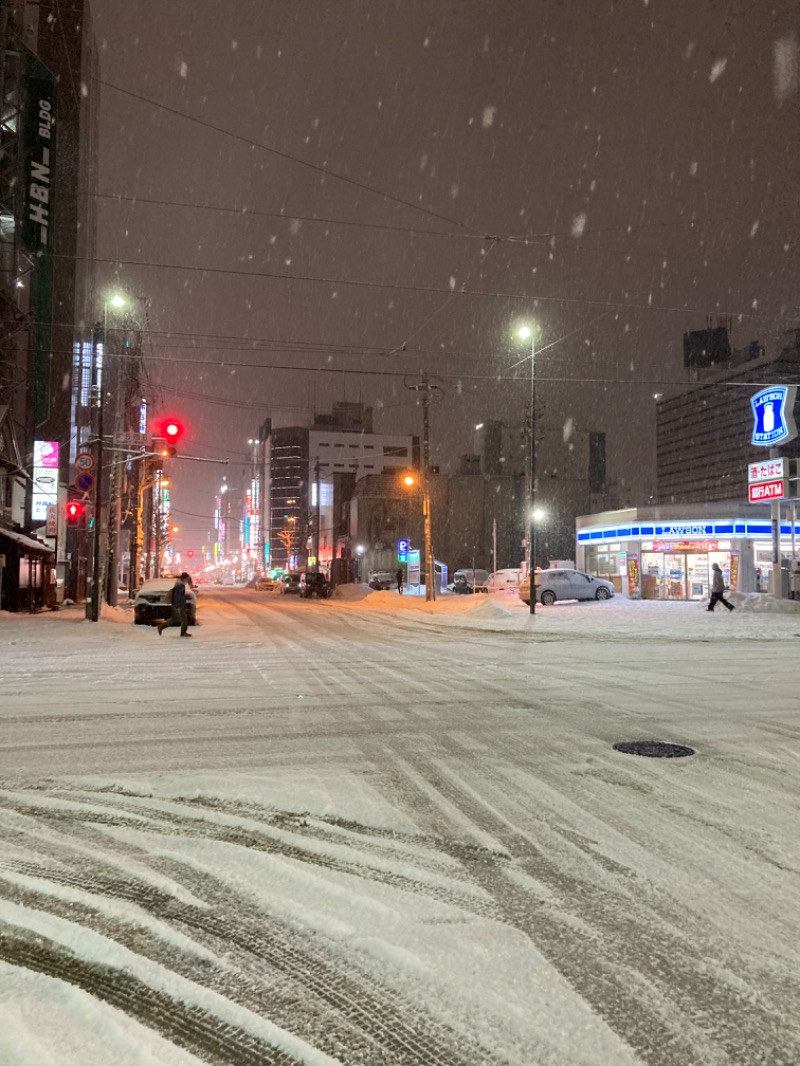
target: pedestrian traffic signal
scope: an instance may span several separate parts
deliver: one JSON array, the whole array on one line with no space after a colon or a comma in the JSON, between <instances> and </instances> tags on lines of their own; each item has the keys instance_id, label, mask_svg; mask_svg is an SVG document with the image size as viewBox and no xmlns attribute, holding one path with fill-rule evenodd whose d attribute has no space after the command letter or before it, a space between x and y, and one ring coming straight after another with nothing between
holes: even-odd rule
<instances>
[{"instance_id":1,"label":"pedestrian traffic signal","mask_svg":"<svg viewBox=\"0 0 800 1066\"><path fill-rule=\"evenodd\" d=\"M183 434L183 427L180 421L172 416L164 420L162 428L163 434L166 440L166 456L173 457L177 454L177 450L176 446Z\"/></svg>"},{"instance_id":2,"label":"pedestrian traffic signal","mask_svg":"<svg viewBox=\"0 0 800 1066\"><path fill-rule=\"evenodd\" d=\"M84 504L78 501L68 501L66 509L67 526L78 526L82 524L85 512L85 508Z\"/></svg>"}]
</instances>

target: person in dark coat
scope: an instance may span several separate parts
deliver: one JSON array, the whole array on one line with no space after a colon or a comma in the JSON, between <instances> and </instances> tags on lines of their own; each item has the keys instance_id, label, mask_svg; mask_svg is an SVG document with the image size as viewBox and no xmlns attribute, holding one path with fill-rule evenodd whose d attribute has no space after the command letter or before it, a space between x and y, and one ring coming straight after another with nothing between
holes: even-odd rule
<instances>
[{"instance_id":1,"label":"person in dark coat","mask_svg":"<svg viewBox=\"0 0 800 1066\"><path fill-rule=\"evenodd\" d=\"M167 620L158 624L158 635L162 635L164 629L169 627L180 626L180 637L191 637L188 631L187 587L189 575L177 577L171 592L171 617Z\"/></svg>"},{"instance_id":2,"label":"person in dark coat","mask_svg":"<svg viewBox=\"0 0 800 1066\"><path fill-rule=\"evenodd\" d=\"M396 573L397 590L399 594L403 594L403 585L404 573L402 567L399 567Z\"/></svg>"},{"instance_id":3,"label":"person in dark coat","mask_svg":"<svg viewBox=\"0 0 800 1066\"><path fill-rule=\"evenodd\" d=\"M735 606L725 599L724 594L725 588L723 575L720 567L718 563L714 563L712 567L712 574L711 595L707 610L712 612L719 601L731 612Z\"/></svg>"}]
</instances>

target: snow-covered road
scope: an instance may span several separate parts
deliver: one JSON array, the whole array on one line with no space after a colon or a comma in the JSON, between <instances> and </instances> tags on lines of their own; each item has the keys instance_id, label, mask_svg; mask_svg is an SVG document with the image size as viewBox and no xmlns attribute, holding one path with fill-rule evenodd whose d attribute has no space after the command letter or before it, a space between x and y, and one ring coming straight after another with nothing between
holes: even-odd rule
<instances>
[{"instance_id":1,"label":"snow-covered road","mask_svg":"<svg viewBox=\"0 0 800 1066\"><path fill-rule=\"evenodd\" d=\"M505 1063L515 1066L795 1066L800 1061L799 718L800 605L769 612L767 598L739 598L737 612L708 614L697 604L607 603L556 606L531 618L511 597L451 597L432 605L388 592L318 603L236 589L202 592L193 640L132 625L123 608L92 625L76 609L30 618L0 615L0 1060L5 1066L245 1063L448 1066ZM688 759L652 760L618 754L614 741L649 738L689 743L698 753Z\"/></svg>"}]
</instances>

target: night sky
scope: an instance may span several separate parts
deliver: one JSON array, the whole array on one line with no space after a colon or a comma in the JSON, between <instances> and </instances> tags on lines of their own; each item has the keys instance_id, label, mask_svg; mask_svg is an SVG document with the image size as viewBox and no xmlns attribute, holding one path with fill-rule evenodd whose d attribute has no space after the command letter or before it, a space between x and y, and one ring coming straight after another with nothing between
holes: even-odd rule
<instances>
[{"instance_id":1,"label":"night sky","mask_svg":"<svg viewBox=\"0 0 800 1066\"><path fill-rule=\"evenodd\" d=\"M178 548L200 547L211 529L212 499L223 478L241 485L252 438L266 415L279 425L302 424L337 399L374 404L376 431L421 433L421 414L409 385L425 370L441 385L444 400L432 412L432 459L446 473L473 447L473 424L489 417L522 424L528 395L527 349L511 336L516 323L535 318L539 328L536 374L543 432L607 430L610 474L631 483L643 504L654 489L654 392L668 393L684 380L682 334L717 316L730 317L735 347L757 338L773 352L783 330L800 325L798 289L800 14L795 0L625 0L616 4L594 0L312 0L168 0L154 5L92 0L101 60L101 153L97 201L99 277L147 299L146 352L163 413L179 413L187 425L184 453L232 460L229 468L183 461L175 466L174 501Z\"/></svg>"}]
</instances>

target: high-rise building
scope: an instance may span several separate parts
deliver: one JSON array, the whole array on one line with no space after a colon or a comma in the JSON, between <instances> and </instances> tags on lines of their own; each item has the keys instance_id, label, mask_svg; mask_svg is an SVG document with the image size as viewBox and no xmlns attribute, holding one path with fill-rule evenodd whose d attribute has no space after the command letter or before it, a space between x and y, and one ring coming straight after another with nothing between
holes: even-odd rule
<instances>
[{"instance_id":1,"label":"high-rise building","mask_svg":"<svg viewBox=\"0 0 800 1066\"><path fill-rule=\"evenodd\" d=\"M657 403L657 500L658 504L679 503L702 503L733 500L747 500L747 463L762 459L764 450L750 443L753 416L749 400L759 387L771 384L796 384L800 373L800 329L788 331L778 352L768 353L756 342L697 371L695 379L678 394ZM800 438L782 447L781 453L788 457L800 457Z\"/></svg>"},{"instance_id":2,"label":"high-rise building","mask_svg":"<svg viewBox=\"0 0 800 1066\"><path fill-rule=\"evenodd\" d=\"M0 5L0 123L0 475L0 554L7 558L1 583L4 608L11 610L42 605L56 551L62 573L68 552L63 515L76 437L72 424L73 342L90 340L94 222L92 191L96 140L96 57L86 0L61 0L57 19L49 7L29 0L8 0ZM41 468L34 460L45 453L56 465Z\"/></svg>"},{"instance_id":3,"label":"high-rise building","mask_svg":"<svg viewBox=\"0 0 800 1066\"><path fill-rule=\"evenodd\" d=\"M335 559L345 559L349 550L347 509L356 480L366 475L419 466L418 438L408 435L386 435L372 432L372 409L361 404L334 403L331 413L317 414L311 427L273 427L268 419L258 432L262 458L253 465L264 483L258 492L264 514L263 531L266 565L286 569L317 565L331 570Z\"/></svg>"}]
</instances>

